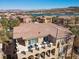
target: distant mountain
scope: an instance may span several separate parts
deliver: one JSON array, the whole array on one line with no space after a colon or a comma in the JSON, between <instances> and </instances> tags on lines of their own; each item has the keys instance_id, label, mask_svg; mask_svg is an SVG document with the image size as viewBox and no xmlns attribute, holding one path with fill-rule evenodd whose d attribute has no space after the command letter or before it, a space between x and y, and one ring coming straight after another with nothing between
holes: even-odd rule
<instances>
[{"instance_id":1,"label":"distant mountain","mask_svg":"<svg viewBox=\"0 0 79 59\"><path fill-rule=\"evenodd\" d=\"M69 7L67 8L61 8L49 9L50 10L45 9L41 10L37 10L29 11L31 13L79 13L79 7Z\"/></svg>"},{"instance_id":2,"label":"distant mountain","mask_svg":"<svg viewBox=\"0 0 79 59\"><path fill-rule=\"evenodd\" d=\"M71 7L67 7L70 8L79 8L79 6L69 6Z\"/></svg>"},{"instance_id":3,"label":"distant mountain","mask_svg":"<svg viewBox=\"0 0 79 59\"><path fill-rule=\"evenodd\" d=\"M30 11L17 9L5 10L0 10L0 12L15 12L20 13L18 12L23 13L23 12L26 13L30 13L28 14L35 13L52 13L50 14L55 13L68 13L72 14L75 13L79 13L79 7L77 6L71 6L67 8L60 8L50 9L46 9L34 10Z\"/></svg>"}]
</instances>

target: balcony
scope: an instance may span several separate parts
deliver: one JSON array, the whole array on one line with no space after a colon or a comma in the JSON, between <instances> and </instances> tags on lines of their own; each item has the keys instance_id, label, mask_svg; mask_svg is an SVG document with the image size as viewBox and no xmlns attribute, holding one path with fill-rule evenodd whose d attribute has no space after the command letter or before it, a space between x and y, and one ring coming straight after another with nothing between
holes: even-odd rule
<instances>
[{"instance_id":1,"label":"balcony","mask_svg":"<svg viewBox=\"0 0 79 59\"><path fill-rule=\"evenodd\" d=\"M22 57L18 57L20 58L27 57L31 55L35 55L35 54L39 53L42 54L40 53L45 52L46 56L49 57L50 57L51 54L53 57L54 53L53 55L52 52L53 54L52 49L55 49L57 47L52 44L54 43L47 43L45 42L40 44L38 43L32 45L24 46L20 48L21 50L17 50L17 54L21 56ZM45 57L41 57L41 56L38 58L38 56L35 56L35 59L37 59L41 58L40 57L43 59ZM21 48L22 48L23 49L21 49Z\"/></svg>"},{"instance_id":2,"label":"balcony","mask_svg":"<svg viewBox=\"0 0 79 59\"><path fill-rule=\"evenodd\" d=\"M47 51L48 49L51 50L53 49L51 48L56 48L56 46L53 46L53 43L46 44L48 43L41 44L35 43L37 44L32 45L34 46L30 45L28 47L28 52L27 50L26 54L30 54L31 53L32 54L39 53L43 51Z\"/></svg>"},{"instance_id":3,"label":"balcony","mask_svg":"<svg viewBox=\"0 0 79 59\"><path fill-rule=\"evenodd\" d=\"M28 51L31 52L33 52L34 46L33 45L29 45L28 47Z\"/></svg>"},{"instance_id":4,"label":"balcony","mask_svg":"<svg viewBox=\"0 0 79 59\"><path fill-rule=\"evenodd\" d=\"M39 43L35 44L35 49L38 50L39 50L39 45L37 44Z\"/></svg>"},{"instance_id":5,"label":"balcony","mask_svg":"<svg viewBox=\"0 0 79 59\"><path fill-rule=\"evenodd\" d=\"M49 59L53 57L53 58L57 57L55 55L55 48L54 50L52 49L52 50L51 50L42 51L38 53L29 55L28 58L32 58L31 59L33 58L36 59ZM53 53L54 55L51 54ZM53 50L53 51L52 53L52 51Z\"/></svg>"}]
</instances>

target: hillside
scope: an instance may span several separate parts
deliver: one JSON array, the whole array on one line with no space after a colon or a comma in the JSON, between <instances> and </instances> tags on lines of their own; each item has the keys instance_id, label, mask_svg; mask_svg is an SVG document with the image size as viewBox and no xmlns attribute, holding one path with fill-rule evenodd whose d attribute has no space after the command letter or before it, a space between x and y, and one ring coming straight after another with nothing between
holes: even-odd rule
<instances>
[{"instance_id":1,"label":"hillside","mask_svg":"<svg viewBox=\"0 0 79 59\"><path fill-rule=\"evenodd\" d=\"M57 13L69 13L67 14L79 13L79 7L69 7L67 8L60 8L48 9L44 9L32 10L31 11L27 10L22 10L16 9L4 10L0 10L0 13L2 13L5 12L3 13L7 12L12 13L10 12L19 13L29 13L27 14L34 13L52 13L50 14Z\"/></svg>"},{"instance_id":2,"label":"hillside","mask_svg":"<svg viewBox=\"0 0 79 59\"><path fill-rule=\"evenodd\" d=\"M70 7L66 8L60 8L52 9L46 10L48 9L41 10L37 10L29 11L29 13L71 13L69 14L75 13L79 13L79 7Z\"/></svg>"}]
</instances>

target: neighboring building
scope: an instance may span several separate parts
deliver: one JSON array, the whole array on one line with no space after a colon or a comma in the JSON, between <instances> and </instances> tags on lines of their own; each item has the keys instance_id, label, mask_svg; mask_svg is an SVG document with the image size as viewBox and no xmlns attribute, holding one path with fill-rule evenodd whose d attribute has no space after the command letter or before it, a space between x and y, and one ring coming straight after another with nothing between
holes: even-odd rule
<instances>
[{"instance_id":1,"label":"neighboring building","mask_svg":"<svg viewBox=\"0 0 79 59\"><path fill-rule=\"evenodd\" d=\"M20 26L14 27L13 33L13 37L15 41L16 39L16 45L17 53L16 51L18 58L19 59L58 59L58 58L60 59L64 58L62 59L66 59L66 57L70 57L71 56L71 52L73 43L74 36L70 34L72 33L67 29L56 25L51 23L45 24L46 23L39 24L41 23L33 24L35 23L27 24L23 23L25 24L20 24ZM6 51L7 55L9 52ZM10 54L9 56L11 57L12 55Z\"/></svg>"},{"instance_id":2,"label":"neighboring building","mask_svg":"<svg viewBox=\"0 0 79 59\"><path fill-rule=\"evenodd\" d=\"M45 23L52 23L52 20L53 16L45 16L44 20L45 18Z\"/></svg>"},{"instance_id":3,"label":"neighboring building","mask_svg":"<svg viewBox=\"0 0 79 59\"><path fill-rule=\"evenodd\" d=\"M54 16L39 16L35 18L36 21L34 22L43 23L52 23L52 17Z\"/></svg>"},{"instance_id":4,"label":"neighboring building","mask_svg":"<svg viewBox=\"0 0 79 59\"><path fill-rule=\"evenodd\" d=\"M23 22L26 23L31 23L32 21L32 20L31 16L25 15L23 17Z\"/></svg>"},{"instance_id":5,"label":"neighboring building","mask_svg":"<svg viewBox=\"0 0 79 59\"><path fill-rule=\"evenodd\" d=\"M58 16L56 17L54 18L56 19L52 19L57 21L52 23L55 23L59 25L67 27L65 26L71 26L78 25L79 23L79 16Z\"/></svg>"},{"instance_id":6,"label":"neighboring building","mask_svg":"<svg viewBox=\"0 0 79 59\"><path fill-rule=\"evenodd\" d=\"M63 19L63 22L67 21L68 21L68 24L74 24L75 22L75 16L61 16L57 17L61 20ZM64 20L65 20L66 21L64 21Z\"/></svg>"},{"instance_id":7,"label":"neighboring building","mask_svg":"<svg viewBox=\"0 0 79 59\"><path fill-rule=\"evenodd\" d=\"M79 24L79 16L39 16L35 17L35 22L40 23L53 23L63 26L67 26L68 25L72 26L76 24Z\"/></svg>"}]
</instances>

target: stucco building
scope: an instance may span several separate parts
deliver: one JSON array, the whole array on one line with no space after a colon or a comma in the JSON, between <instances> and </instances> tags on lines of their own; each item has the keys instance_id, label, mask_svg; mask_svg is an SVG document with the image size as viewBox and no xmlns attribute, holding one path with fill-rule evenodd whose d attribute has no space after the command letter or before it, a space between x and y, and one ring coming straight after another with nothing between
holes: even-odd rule
<instances>
[{"instance_id":1,"label":"stucco building","mask_svg":"<svg viewBox=\"0 0 79 59\"><path fill-rule=\"evenodd\" d=\"M68 29L58 26L54 24L48 23L49 24L41 23L43 24L37 23L38 24L30 23L32 24L27 24L23 23L25 24L20 24L20 26L16 27L14 27L13 33L13 37L15 41L16 39L16 46L17 52L16 50L17 58L20 59L59 59L57 58L62 59L66 59L66 57L70 57L71 55L71 53L73 42L74 37ZM11 55L10 55L8 56L13 56Z\"/></svg>"}]
</instances>

